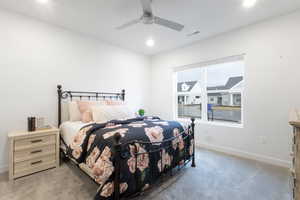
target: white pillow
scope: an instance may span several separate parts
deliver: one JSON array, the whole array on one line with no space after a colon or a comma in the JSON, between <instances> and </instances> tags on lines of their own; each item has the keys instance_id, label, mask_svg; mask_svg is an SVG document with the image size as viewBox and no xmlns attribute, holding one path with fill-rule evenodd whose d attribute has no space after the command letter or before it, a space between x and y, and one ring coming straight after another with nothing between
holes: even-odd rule
<instances>
[{"instance_id":1,"label":"white pillow","mask_svg":"<svg viewBox=\"0 0 300 200\"><path fill-rule=\"evenodd\" d=\"M102 123L112 120L124 119L133 118L135 117L134 113L130 111L130 110L127 106L123 105L113 106L102 105L98 106L92 106L92 109L93 119L95 122Z\"/></svg>"},{"instance_id":2,"label":"white pillow","mask_svg":"<svg viewBox=\"0 0 300 200\"><path fill-rule=\"evenodd\" d=\"M125 118L134 118L136 117L134 113L128 106L124 105L116 105L118 106L114 106L115 112L121 115L119 116L123 118L120 119Z\"/></svg>"},{"instance_id":3,"label":"white pillow","mask_svg":"<svg viewBox=\"0 0 300 200\"><path fill-rule=\"evenodd\" d=\"M93 121L97 122L98 123L103 123L107 121L108 121L107 116L106 116L104 111L107 106L103 105L98 105L96 106L91 106L92 115L93 117Z\"/></svg>"},{"instance_id":4,"label":"white pillow","mask_svg":"<svg viewBox=\"0 0 300 200\"><path fill-rule=\"evenodd\" d=\"M61 118L62 122L69 121L69 102L62 101L61 104Z\"/></svg>"},{"instance_id":5,"label":"white pillow","mask_svg":"<svg viewBox=\"0 0 300 200\"><path fill-rule=\"evenodd\" d=\"M72 102L74 101L70 101L68 104L69 116L69 120L72 121L81 121L81 114L80 112L76 101Z\"/></svg>"}]
</instances>

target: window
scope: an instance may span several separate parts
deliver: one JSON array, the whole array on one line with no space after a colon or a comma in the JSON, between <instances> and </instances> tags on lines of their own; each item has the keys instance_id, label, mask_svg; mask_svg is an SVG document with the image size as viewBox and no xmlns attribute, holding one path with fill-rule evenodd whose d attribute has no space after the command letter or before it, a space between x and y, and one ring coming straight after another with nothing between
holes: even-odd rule
<instances>
[{"instance_id":1,"label":"window","mask_svg":"<svg viewBox=\"0 0 300 200\"><path fill-rule=\"evenodd\" d=\"M177 91L176 96L177 100L176 104L177 108L177 118L187 118L194 117L206 121L217 121L241 124L242 122L242 102L244 86L244 63L241 59L232 61L203 66L199 65L200 66L194 65L186 69L176 72L176 81Z\"/></svg>"}]
</instances>

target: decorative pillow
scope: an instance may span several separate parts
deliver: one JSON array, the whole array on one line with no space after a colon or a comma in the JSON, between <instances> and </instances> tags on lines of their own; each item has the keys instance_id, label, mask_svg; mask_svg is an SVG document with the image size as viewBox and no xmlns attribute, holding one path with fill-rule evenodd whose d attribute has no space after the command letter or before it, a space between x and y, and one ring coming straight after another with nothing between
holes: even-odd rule
<instances>
[{"instance_id":1,"label":"decorative pillow","mask_svg":"<svg viewBox=\"0 0 300 200\"><path fill-rule=\"evenodd\" d=\"M77 105L79 110L81 114L80 120L85 123L87 123L93 121L92 110L91 112L91 107L95 105L103 105L106 103L102 101L77 101Z\"/></svg>"},{"instance_id":2,"label":"decorative pillow","mask_svg":"<svg viewBox=\"0 0 300 200\"><path fill-rule=\"evenodd\" d=\"M91 110L89 110L85 111L84 113L82 113L81 117L81 121L85 123L89 123L89 122L93 121L92 113Z\"/></svg>"},{"instance_id":3,"label":"decorative pillow","mask_svg":"<svg viewBox=\"0 0 300 200\"><path fill-rule=\"evenodd\" d=\"M77 102L70 101L71 102L68 102L69 119L71 121L80 121L81 119L81 114L78 108Z\"/></svg>"}]
</instances>

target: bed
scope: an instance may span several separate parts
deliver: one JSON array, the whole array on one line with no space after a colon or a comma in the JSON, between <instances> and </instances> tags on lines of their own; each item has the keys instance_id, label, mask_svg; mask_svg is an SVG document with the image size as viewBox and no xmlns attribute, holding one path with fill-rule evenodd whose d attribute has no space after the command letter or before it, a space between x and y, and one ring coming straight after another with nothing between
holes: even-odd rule
<instances>
[{"instance_id":1,"label":"bed","mask_svg":"<svg viewBox=\"0 0 300 200\"><path fill-rule=\"evenodd\" d=\"M191 123L185 126L178 122L174 121L166 121L154 116L141 117L137 116L128 118L118 119L112 119L108 121L94 122L85 123L78 121L69 121L63 118L63 105L65 102L85 99L89 101L100 101L105 99L124 102L125 100L125 89L120 93L86 92L72 91L64 91L61 85L57 85L58 99L58 122L61 132L61 154L65 159L70 160L90 177L94 181L100 186L95 196L95 200L111 200L128 199L142 193L149 188L158 182L163 175L172 174L174 168L181 168L186 166L190 161L192 167L195 167L195 142L194 137L195 119L191 119Z\"/></svg>"}]
</instances>

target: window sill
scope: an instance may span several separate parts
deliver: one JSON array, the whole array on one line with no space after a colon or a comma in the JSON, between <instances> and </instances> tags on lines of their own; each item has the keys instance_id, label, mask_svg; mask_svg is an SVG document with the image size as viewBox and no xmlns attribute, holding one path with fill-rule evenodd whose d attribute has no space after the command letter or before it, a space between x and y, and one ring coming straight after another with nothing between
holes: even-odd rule
<instances>
[{"instance_id":1,"label":"window sill","mask_svg":"<svg viewBox=\"0 0 300 200\"><path fill-rule=\"evenodd\" d=\"M203 124L217 126L221 126L233 128L244 128L243 124L239 124L227 122L215 121L205 121L200 119L196 119L195 122L197 124ZM177 118L176 121L188 123L192 121L191 120L187 118Z\"/></svg>"}]
</instances>

